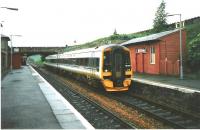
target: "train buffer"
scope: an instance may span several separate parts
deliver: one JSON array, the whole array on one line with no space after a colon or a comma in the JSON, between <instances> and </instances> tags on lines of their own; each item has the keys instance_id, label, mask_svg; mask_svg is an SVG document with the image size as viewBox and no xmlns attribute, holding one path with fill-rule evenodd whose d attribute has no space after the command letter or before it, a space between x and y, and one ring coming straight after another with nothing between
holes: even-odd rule
<instances>
[{"instance_id":1,"label":"train buffer","mask_svg":"<svg viewBox=\"0 0 200 130\"><path fill-rule=\"evenodd\" d=\"M84 117L66 100L47 82L30 66L22 66L20 69L14 70L6 75L2 80L1 89L1 127L5 129L7 128L12 129L62 129L60 128L69 129L94 129L92 125L90 125Z\"/></svg>"}]
</instances>

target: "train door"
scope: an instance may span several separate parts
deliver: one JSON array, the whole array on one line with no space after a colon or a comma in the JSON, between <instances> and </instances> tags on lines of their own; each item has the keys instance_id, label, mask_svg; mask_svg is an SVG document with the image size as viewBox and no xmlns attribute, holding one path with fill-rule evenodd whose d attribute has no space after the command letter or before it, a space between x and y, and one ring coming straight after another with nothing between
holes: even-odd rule
<instances>
[{"instance_id":1,"label":"train door","mask_svg":"<svg viewBox=\"0 0 200 130\"><path fill-rule=\"evenodd\" d=\"M117 83L113 86L123 86L123 82L125 73L124 68L124 54L122 49L118 48L117 48L113 50L112 53L112 74L113 74L112 78L114 82L115 83Z\"/></svg>"},{"instance_id":2,"label":"train door","mask_svg":"<svg viewBox=\"0 0 200 130\"><path fill-rule=\"evenodd\" d=\"M90 62L91 66L91 74L94 75L95 71L95 66L94 59L94 55L95 55L93 51L91 54Z\"/></svg>"},{"instance_id":3,"label":"train door","mask_svg":"<svg viewBox=\"0 0 200 130\"><path fill-rule=\"evenodd\" d=\"M144 71L144 54L142 53L136 53L136 72L143 73Z\"/></svg>"}]
</instances>

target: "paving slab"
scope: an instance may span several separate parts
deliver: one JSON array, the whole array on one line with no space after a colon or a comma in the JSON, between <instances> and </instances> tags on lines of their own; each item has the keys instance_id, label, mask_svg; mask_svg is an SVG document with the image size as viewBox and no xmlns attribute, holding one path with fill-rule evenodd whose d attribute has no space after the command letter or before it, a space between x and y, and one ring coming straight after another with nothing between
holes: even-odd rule
<instances>
[{"instance_id":1,"label":"paving slab","mask_svg":"<svg viewBox=\"0 0 200 130\"><path fill-rule=\"evenodd\" d=\"M11 74L10 72L2 81L1 86L1 128L8 129L6 128L13 129L60 129L61 127L56 118L51 108L46 99L42 93L39 87L38 83L34 78L30 70L27 66L25 66L20 69L16 70L13 70Z\"/></svg>"}]
</instances>

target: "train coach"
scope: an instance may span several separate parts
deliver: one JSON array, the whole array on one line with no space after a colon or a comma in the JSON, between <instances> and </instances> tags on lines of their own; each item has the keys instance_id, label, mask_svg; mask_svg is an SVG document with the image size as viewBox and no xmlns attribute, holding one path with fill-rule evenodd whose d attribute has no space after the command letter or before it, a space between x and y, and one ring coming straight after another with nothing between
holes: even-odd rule
<instances>
[{"instance_id":1,"label":"train coach","mask_svg":"<svg viewBox=\"0 0 200 130\"><path fill-rule=\"evenodd\" d=\"M130 60L130 54L129 49L123 46L117 45L112 45L114 44L110 45L107 45L94 48L91 48L73 51L67 52L60 54L50 55L45 58L45 63L43 63L47 66L52 67L57 69L58 68L64 71L69 74L72 74L83 79L87 80L88 82L92 81L93 82L98 82L98 81L102 84L106 91L127 91L129 88L131 84L131 78L133 74L131 67Z\"/></svg>"}]
</instances>

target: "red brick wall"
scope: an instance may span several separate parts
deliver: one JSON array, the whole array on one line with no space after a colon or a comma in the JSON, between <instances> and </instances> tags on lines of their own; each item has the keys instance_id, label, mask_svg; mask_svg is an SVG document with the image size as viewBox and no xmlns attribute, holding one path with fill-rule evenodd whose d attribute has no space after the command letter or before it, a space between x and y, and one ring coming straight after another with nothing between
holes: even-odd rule
<instances>
[{"instance_id":1,"label":"red brick wall","mask_svg":"<svg viewBox=\"0 0 200 130\"><path fill-rule=\"evenodd\" d=\"M21 66L21 58L22 58L20 54L18 53L14 53L12 59L13 69L19 69Z\"/></svg>"},{"instance_id":2,"label":"red brick wall","mask_svg":"<svg viewBox=\"0 0 200 130\"><path fill-rule=\"evenodd\" d=\"M179 73L179 64L180 48L179 31L174 33L173 33L162 38L161 37L160 48L160 72L161 74L174 75L178 75ZM182 40L183 54L186 55L186 32L184 31L182 31ZM185 57L184 55L183 57Z\"/></svg>"}]
</instances>

